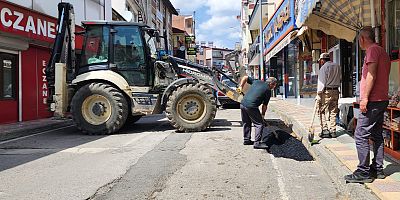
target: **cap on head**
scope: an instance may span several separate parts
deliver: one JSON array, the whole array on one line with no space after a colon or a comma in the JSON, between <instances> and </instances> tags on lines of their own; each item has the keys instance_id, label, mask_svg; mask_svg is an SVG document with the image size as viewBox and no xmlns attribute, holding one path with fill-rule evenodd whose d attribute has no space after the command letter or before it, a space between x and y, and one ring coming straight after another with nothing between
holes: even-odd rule
<instances>
[{"instance_id":1,"label":"cap on head","mask_svg":"<svg viewBox=\"0 0 400 200\"><path fill-rule=\"evenodd\" d=\"M272 84L270 83L274 84L272 83L277 83L277 79L274 77L269 77L266 81L267 84Z\"/></svg>"},{"instance_id":2,"label":"cap on head","mask_svg":"<svg viewBox=\"0 0 400 200\"><path fill-rule=\"evenodd\" d=\"M322 59L324 59L329 60L330 58L330 57L329 53L323 53L319 56L321 57L317 60L320 61Z\"/></svg>"}]
</instances>

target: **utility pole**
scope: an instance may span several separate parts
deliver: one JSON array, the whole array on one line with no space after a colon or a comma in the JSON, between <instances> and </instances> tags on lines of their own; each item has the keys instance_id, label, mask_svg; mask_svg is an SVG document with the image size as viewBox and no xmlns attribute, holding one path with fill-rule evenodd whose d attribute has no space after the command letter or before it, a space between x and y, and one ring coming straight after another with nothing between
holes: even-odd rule
<instances>
[{"instance_id":1,"label":"utility pole","mask_svg":"<svg viewBox=\"0 0 400 200\"><path fill-rule=\"evenodd\" d=\"M196 30L195 26L196 24L195 19L195 15L196 11L193 11L193 26L192 24L193 28L192 26L193 30L192 33L193 31L193 36L197 36L195 34L195 28Z\"/></svg>"},{"instance_id":2,"label":"utility pole","mask_svg":"<svg viewBox=\"0 0 400 200\"><path fill-rule=\"evenodd\" d=\"M264 75L260 73L264 70L262 70L264 66L263 51L264 53L264 43L262 35L263 35L263 22L262 3L263 0L259 0L260 14L259 36L259 40L260 56L260 68L259 70L260 74L259 78L262 79L262 78L260 77Z\"/></svg>"}]
</instances>

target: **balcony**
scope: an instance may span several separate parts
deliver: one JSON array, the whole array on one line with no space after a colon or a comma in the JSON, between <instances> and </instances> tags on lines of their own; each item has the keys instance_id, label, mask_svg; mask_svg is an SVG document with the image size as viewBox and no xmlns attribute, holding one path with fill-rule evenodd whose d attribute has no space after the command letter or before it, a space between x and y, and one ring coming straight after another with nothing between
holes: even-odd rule
<instances>
[{"instance_id":1,"label":"balcony","mask_svg":"<svg viewBox=\"0 0 400 200\"><path fill-rule=\"evenodd\" d=\"M249 18L249 30L256 30L260 28L260 24L261 12L259 0L256 1L254 9ZM269 11L271 15L275 10L276 8L276 6L273 0L269 0L271 2L268 2L268 0L263 0L262 1L262 15L263 27L265 26L269 19Z\"/></svg>"}]
</instances>

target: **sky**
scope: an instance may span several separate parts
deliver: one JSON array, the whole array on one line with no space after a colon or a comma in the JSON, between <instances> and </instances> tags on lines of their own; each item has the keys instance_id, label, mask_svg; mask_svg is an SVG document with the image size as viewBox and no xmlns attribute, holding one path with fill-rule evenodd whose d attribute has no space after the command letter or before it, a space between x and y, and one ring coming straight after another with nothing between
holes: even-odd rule
<instances>
[{"instance_id":1,"label":"sky","mask_svg":"<svg viewBox=\"0 0 400 200\"><path fill-rule=\"evenodd\" d=\"M241 5L241 0L170 0L176 9L180 9L180 15L191 15L195 10L196 30L196 41L213 41L215 46L219 48L234 48L236 42L240 42L240 21L236 17L240 15Z\"/></svg>"}]
</instances>

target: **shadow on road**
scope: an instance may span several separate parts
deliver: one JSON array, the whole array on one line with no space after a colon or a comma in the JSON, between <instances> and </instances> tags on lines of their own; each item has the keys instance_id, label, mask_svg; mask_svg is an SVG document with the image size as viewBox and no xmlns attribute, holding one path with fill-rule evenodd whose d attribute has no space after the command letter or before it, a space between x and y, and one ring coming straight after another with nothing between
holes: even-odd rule
<instances>
[{"instance_id":1,"label":"shadow on road","mask_svg":"<svg viewBox=\"0 0 400 200\"><path fill-rule=\"evenodd\" d=\"M229 121L225 119L214 119L211 125L211 127L223 127L227 126L232 127L242 127L242 121Z\"/></svg>"},{"instance_id":2,"label":"shadow on road","mask_svg":"<svg viewBox=\"0 0 400 200\"><path fill-rule=\"evenodd\" d=\"M75 148L79 149L81 145L89 144L87 147L93 147L89 143L108 137L115 137L115 135L135 134L149 131L157 133L158 132L170 130L174 130L172 126L164 119L166 115L155 115L148 117L144 117L134 124L126 126L118 133L114 135L87 135L83 133L74 126L52 131L46 131L45 133L36 135L7 142L7 141L0 144L0 172L9 169L16 167L53 154L61 152L66 149Z\"/></svg>"},{"instance_id":3,"label":"shadow on road","mask_svg":"<svg viewBox=\"0 0 400 200\"><path fill-rule=\"evenodd\" d=\"M305 146L301 142L291 135L292 131L291 127L286 126L282 120L276 119L271 120L266 120L268 125L264 130L264 134L268 135L266 142L269 147L270 145L269 153L273 154L276 157L291 159L298 161L314 161L313 157L309 153ZM272 133L275 132L276 134Z\"/></svg>"}]
</instances>

